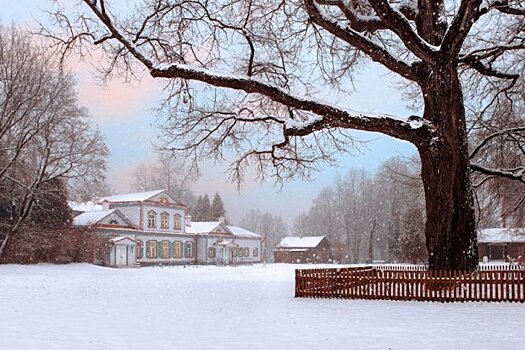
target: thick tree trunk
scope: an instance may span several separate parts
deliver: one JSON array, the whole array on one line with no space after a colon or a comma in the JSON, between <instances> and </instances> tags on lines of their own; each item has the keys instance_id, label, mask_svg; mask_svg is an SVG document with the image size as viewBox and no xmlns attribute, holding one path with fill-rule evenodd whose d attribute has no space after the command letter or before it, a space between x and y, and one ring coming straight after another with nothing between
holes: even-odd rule
<instances>
[{"instance_id":1,"label":"thick tree trunk","mask_svg":"<svg viewBox=\"0 0 525 350\"><path fill-rule=\"evenodd\" d=\"M472 188L471 189L465 114L462 92L455 65L451 63L447 63L434 68L426 84L423 88L425 105L424 117L432 122L436 129L437 137L423 147L418 147L422 164L422 176L425 189L427 221L426 226L426 242L429 258L429 269L434 270L461 270L472 271L478 267L477 239Z\"/></svg>"}]
</instances>

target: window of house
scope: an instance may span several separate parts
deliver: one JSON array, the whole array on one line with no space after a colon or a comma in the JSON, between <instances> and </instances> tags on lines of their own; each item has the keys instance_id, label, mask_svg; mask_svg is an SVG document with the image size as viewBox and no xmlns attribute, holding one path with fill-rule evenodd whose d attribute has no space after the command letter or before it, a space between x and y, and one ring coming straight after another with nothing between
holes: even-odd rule
<instances>
[{"instance_id":1,"label":"window of house","mask_svg":"<svg viewBox=\"0 0 525 350\"><path fill-rule=\"evenodd\" d=\"M215 248L210 247L209 249L208 247L208 257L213 259L214 257L215 259L216 253Z\"/></svg>"},{"instance_id":2,"label":"window of house","mask_svg":"<svg viewBox=\"0 0 525 350\"><path fill-rule=\"evenodd\" d=\"M175 214L174 217L174 229L179 230L181 229L181 224L182 218L181 220L181 215L177 214Z\"/></svg>"},{"instance_id":3,"label":"window of house","mask_svg":"<svg viewBox=\"0 0 525 350\"><path fill-rule=\"evenodd\" d=\"M243 249L243 253L244 257L249 257L249 249L250 248L246 247L244 248Z\"/></svg>"},{"instance_id":4,"label":"window of house","mask_svg":"<svg viewBox=\"0 0 525 350\"><path fill-rule=\"evenodd\" d=\"M154 211L150 211L149 213L148 211L148 227L151 228L155 228L156 226L156 213Z\"/></svg>"},{"instance_id":5,"label":"window of house","mask_svg":"<svg viewBox=\"0 0 525 350\"><path fill-rule=\"evenodd\" d=\"M151 240L147 242L147 257L150 258L156 258L157 256L157 242L153 240Z\"/></svg>"},{"instance_id":6,"label":"window of house","mask_svg":"<svg viewBox=\"0 0 525 350\"><path fill-rule=\"evenodd\" d=\"M182 243L177 241L173 243L173 257L176 258L181 258L182 256Z\"/></svg>"},{"instance_id":7,"label":"window of house","mask_svg":"<svg viewBox=\"0 0 525 350\"><path fill-rule=\"evenodd\" d=\"M143 258L143 241L141 240L137 240L137 255L137 259Z\"/></svg>"},{"instance_id":8,"label":"window of house","mask_svg":"<svg viewBox=\"0 0 525 350\"><path fill-rule=\"evenodd\" d=\"M166 240L164 241L162 241L161 258L169 258L170 256L170 242Z\"/></svg>"},{"instance_id":9,"label":"window of house","mask_svg":"<svg viewBox=\"0 0 525 350\"><path fill-rule=\"evenodd\" d=\"M109 224L116 225L118 225L118 221L114 219L113 219L111 220L110 220Z\"/></svg>"},{"instance_id":10,"label":"window of house","mask_svg":"<svg viewBox=\"0 0 525 350\"><path fill-rule=\"evenodd\" d=\"M164 212L164 213L161 214L161 228L164 229L168 229L169 227L169 214Z\"/></svg>"},{"instance_id":11,"label":"window of house","mask_svg":"<svg viewBox=\"0 0 525 350\"><path fill-rule=\"evenodd\" d=\"M193 244L190 242L186 242L185 245L185 257L188 258L192 258L193 256Z\"/></svg>"},{"instance_id":12,"label":"window of house","mask_svg":"<svg viewBox=\"0 0 525 350\"><path fill-rule=\"evenodd\" d=\"M238 248L234 247L232 249L232 255L233 257L237 257L237 249Z\"/></svg>"},{"instance_id":13,"label":"window of house","mask_svg":"<svg viewBox=\"0 0 525 350\"><path fill-rule=\"evenodd\" d=\"M253 248L253 257L258 257L258 248L256 247L257 248Z\"/></svg>"},{"instance_id":14,"label":"window of house","mask_svg":"<svg viewBox=\"0 0 525 350\"><path fill-rule=\"evenodd\" d=\"M159 200L160 203L164 204L168 204L169 202L167 197L161 197Z\"/></svg>"}]
</instances>

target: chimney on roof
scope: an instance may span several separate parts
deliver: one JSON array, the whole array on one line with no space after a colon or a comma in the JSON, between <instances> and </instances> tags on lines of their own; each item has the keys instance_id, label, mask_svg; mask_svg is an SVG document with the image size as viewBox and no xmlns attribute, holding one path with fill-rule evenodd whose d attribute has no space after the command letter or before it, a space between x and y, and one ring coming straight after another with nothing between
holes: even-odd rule
<instances>
[{"instance_id":1,"label":"chimney on roof","mask_svg":"<svg viewBox=\"0 0 525 350\"><path fill-rule=\"evenodd\" d=\"M102 203L103 210L109 210L110 208L110 202L107 200L103 200Z\"/></svg>"},{"instance_id":2,"label":"chimney on roof","mask_svg":"<svg viewBox=\"0 0 525 350\"><path fill-rule=\"evenodd\" d=\"M223 216L219 216L221 217L217 218L218 221L224 224L225 224L225 217Z\"/></svg>"},{"instance_id":3,"label":"chimney on roof","mask_svg":"<svg viewBox=\"0 0 525 350\"><path fill-rule=\"evenodd\" d=\"M189 227L191 227L191 215L186 215L185 218L185 225Z\"/></svg>"}]
</instances>

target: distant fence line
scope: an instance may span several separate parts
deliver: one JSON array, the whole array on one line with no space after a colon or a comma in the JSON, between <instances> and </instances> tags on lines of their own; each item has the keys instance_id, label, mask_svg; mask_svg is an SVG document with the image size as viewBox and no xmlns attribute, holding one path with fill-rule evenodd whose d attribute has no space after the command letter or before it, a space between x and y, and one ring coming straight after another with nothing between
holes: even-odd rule
<instances>
[{"instance_id":1,"label":"distant fence line","mask_svg":"<svg viewBox=\"0 0 525 350\"><path fill-rule=\"evenodd\" d=\"M370 266L343 268L300 269L295 271L295 297L362 299L453 302L476 301L499 302L525 302L525 271L523 266L480 266L479 271L470 273L457 271L428 271L425 266Z\"/></svg>"}]
</instances>

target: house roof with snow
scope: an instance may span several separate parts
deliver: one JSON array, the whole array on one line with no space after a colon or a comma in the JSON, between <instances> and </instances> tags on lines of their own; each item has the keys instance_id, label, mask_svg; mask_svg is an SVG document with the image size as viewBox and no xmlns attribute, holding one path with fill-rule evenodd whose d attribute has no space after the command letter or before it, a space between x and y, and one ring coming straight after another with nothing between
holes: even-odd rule
<instances>
[{"instance_id":1,"label":"house roof with snow","mask_svg":"<svg viewBox=\"0 0 525 350\"><path fill-rule=\"evenodd\" d=\"M120 237L116 237L109 239L109 243L110 242L114 244L120 243L126 241L130 241L134 243L138 243L137 242L136 240L131 238L132 237L124 236L118 236Z\"/></svg>"},{"instance_id":2,"label":"house roof with snow","mask_svg":"<svg viewBox=\"0 0 525 350\"><path fill-rule=\"evenodd\" d=\"M143 201L151 198L165 191L164 188L160 190L150 191L137 193L133 193L117 195L103 197L99 198L99 202L107 201L112 202L132 202Z\"/></svg>"},{"instance_id":3,"label":"house roof with snow","mask_svg":"<svg viewBox=\"0 0 525 350\"><path fill-rule=\"evenodd\" d=\"M82 212L95 211L99 211L103 210L103 206L99 204L97 204L91 201L85 202L68 201L68 204L70 208L74 211Z\"/></svg>"},{"instance_id":4,"label":"house roof with snow","mask_svg":"<svg viewBox=\"0 0 525 350\"><path fill-rule=\"evenodd\" d=\"M304 249L317 247L326 236L308 236L306 237L286 237L282 239L280 243L275 248L302 248Z\"/></svg>"},{"instance_id":5,"label":"house roof with snow","mask_svg":"<svg viewBox=\"0 0 525 350\"><path fill-rule=\"evenodd\" d=\"M184 207L184 204L180 203L171 193L166 190L157 190L153 191L121 194L98 198L98 203L102 203L106 201L112 203L125 203L148 202L159 202L165 205L171 205L180 206Z\"/></svg>"},{"instance_id":6,"label":"house roof with snow","mask_svg":"<svg viewBox=\"0 0 525 350\"><path fill-rule=\"evenodd\" d=\"M478 242L481 243L525 243L525 228L486 228L478 231Z\"/></svg>"},{"instance_id":7,"label":"house roof with snow","mask_svg":"<svg viewBox=\"0 0 525 350\"><path fill-rule=\"evenodd\" d=\"M262 236L240 227L236 226L232 226L226 225L220 221L214 221L212 222L192 222L190 226L186 226L186 232L191 234L220 234L233 235L240 238L252 238L261 239Z\"/></svg>"},{"instance_id":8,"label":"house roof with snow","mask_svg":"<svg viewBox=\"0 0 525 350\"><path fill-rule=\"evenodd\" d=\"M186 226L186 232L188 233L199 234L220 233L233 234L221 221L215 221L213 222L191 222L191 226Z\"/></svg>"},{"instance_id":9,"label":"house roof with snow","mask_svg":"<svg viewBox=\"0 0 525 350\"><path fill-rule=\"evenodd\" d=\"M116 209L112 209L110 210L106 210L88 211L81 214L77 216L73 219L73 224L76 226L87 226L92 225L97 223L109 215L115 212Z\"/></svg>"},{"instance_id":10,"label":"house roof with snow","mask_svg":"<svg viewBox=\"0 0 525 350\"><path fill-rule=\"evenodd\" d=\"M224 247L228 246L239 247L239 245L233 240L218 240L217 242L213 243L213 246L220 246Z\"/></svg>"},{"instance_id":11,"label":"house roof with snow","mask_svg":"<svg viewBox=\"0 0 525 350\"><path fill-rule=\"evenodd\" d=\"M113 226L134 228L134 226L124 214L117 209L112 209L108 210L89 211L82 213L77 216L73 218L73 226L88 226L100 224L115 225Z\"/></svg>"},{"instance_id":12,"label":"house roof with snow","mask_svg":"<svg viewBox=\"0 0 525 350\"><path fill-rule=\"evenodd\" d=\"M228 225L228 227L233 234L238 237L251 238L262 238L262 236L258 234L252 232L246 229L236 226L234 226Z\"/></svg>"}]
</instances>

